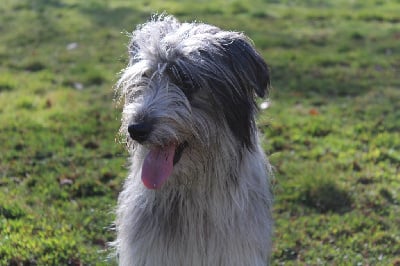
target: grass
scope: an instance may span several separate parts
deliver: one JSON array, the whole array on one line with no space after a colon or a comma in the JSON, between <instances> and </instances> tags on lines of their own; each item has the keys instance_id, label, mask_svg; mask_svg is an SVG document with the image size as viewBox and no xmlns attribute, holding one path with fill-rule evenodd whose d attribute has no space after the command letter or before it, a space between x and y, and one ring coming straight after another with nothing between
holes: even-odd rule
<instances>
[{"instance_id":1,"label":"grass","mask_svg":"<svg viewBox=\"0 0 400 266\"><path fill-rule=\"evenodd\" d=\"M259 115L259 128L264 137L263 145L276 171L274 182L276 231L272 265L399 265L400 261L400 50L400 3L396 1L369 0L365 1L241 1L155 1L139 0L134 2L91 0L53 0L21 1L3 0L0 9L0 140L0 265L108 265L116 263L107 257L106 243L113 240L114 234L110 227L114 218L113 211L126 171L126 151L115 140L119 124L119 110L114 106L112 86L125 63L127 38L123 32L129 32L155 12L165 10L183 20L196 20L216 24L223 28L243 31L251 37L272 68L273 87L270 107Z\"/></svg>"}]
</instances>

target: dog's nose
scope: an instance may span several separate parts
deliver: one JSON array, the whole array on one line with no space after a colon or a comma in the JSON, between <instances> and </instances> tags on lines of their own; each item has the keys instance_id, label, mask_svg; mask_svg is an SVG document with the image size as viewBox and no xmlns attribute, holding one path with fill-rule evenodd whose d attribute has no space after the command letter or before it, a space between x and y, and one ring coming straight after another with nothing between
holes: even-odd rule
<instances>
[{"instance_id":1,"label":"dog's nose","mask_svg":"<svg viewBox=\"0 0 400 266\"><path fill-rule=\"evenodd\" d=\"M147 140L147 139L149 136L152 129L152 125L150 123L146 122L141 122L137 123L129 124L128 129L129 134L132 139L140 142L143 141Z\"/></svg>"}]
</instances>

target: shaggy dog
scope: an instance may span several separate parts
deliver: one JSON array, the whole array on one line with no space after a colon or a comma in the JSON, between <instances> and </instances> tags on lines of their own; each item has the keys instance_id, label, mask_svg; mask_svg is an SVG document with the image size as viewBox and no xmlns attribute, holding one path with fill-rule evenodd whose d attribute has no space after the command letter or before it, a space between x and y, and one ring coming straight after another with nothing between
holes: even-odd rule
<instances>
[{"instance_id":1,"label":"shaggy dog","mask_svg":"<svg viewBox=\"0 0 400 266\"><path fill-rule=\"evenodd\" d=\"M247 37L238 32L224 31L214 26L200 23L180 23L174 17L162 15L137 28L133 33L129 48L130 60L117 85L117 90L124 101L121 132L127 139L127 146L130 153L130 172L119 197L116 222L117 238L115 244L120 265L177 266L217 265L230 266L267 265L270 257L272 220L271 214L272 196L270 192L270 167L261 148L255 123L256 104L254 96L265 97L270 82L268 68Z\"/></svg>"}]
</instances>

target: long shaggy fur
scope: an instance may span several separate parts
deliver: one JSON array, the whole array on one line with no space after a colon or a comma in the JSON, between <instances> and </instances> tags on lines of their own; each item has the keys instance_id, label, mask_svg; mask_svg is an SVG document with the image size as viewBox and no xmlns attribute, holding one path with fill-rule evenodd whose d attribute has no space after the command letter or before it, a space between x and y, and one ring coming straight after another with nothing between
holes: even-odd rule
<instances>
[{"instance_id":1,"label":"long shaggy fur","mask_svg":"<svg viewBox=\"0 0 400 266\"><path fill-rule=\"evenodd\" d=\"M117 237L115 244L120 265L172 266L183 265L267 265L270 257L272 220L271 213L272 198L269 187L270 167L260 146L254 118L256 112L255 95L262 97L266 95L269 84L268 68L247 37L240 33L224 31L214 26L198 23L181 23L171 16L159 16L134 30L129 48L130 60L117 85L119 93L125 101L120 132L126 137L131 163L129 175L119 196L116 225ZM172 175L157 189L147 189L141 180L143 166L152 149L161 149L172 144L176 147ZM130 131L130 125L144 123L150 127L145 138L139 138Z\"/></svg>"}]
</instances>

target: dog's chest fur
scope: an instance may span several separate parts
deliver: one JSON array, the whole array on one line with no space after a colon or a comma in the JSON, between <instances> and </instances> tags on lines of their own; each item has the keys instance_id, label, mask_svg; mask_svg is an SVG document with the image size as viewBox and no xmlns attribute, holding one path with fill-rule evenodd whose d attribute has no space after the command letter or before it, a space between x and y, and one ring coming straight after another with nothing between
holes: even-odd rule
<instances>
[{"instance_id":1,"label":"dog's chest fur","mask_svg":"<svg viewBox=\"0 0 400 266\"><path fill-rule=\"evenodd\" d=\"M120 262L121 265L200 265L265 265L268 258L267 251L270 247L271 228L270 219L270 198L265 193L266 179L264 175L265 167L262 163L263 155L256 152L248 156L249 160L242 165L242 172L248 172L246 176L238 176L236 183L230 181L232 177L207 176L197 177L205 182L167 186L160 191L142 190L138 177L133 174L125 185L125 189L120 196L120 206L124 206L124 216L121 220L120 228L128 231L120 232L120 241L125 242L124 246L129 248ZM224 180L220 185L207 188L205 180L210 178Z\"/></svg>"}]
</instances>

